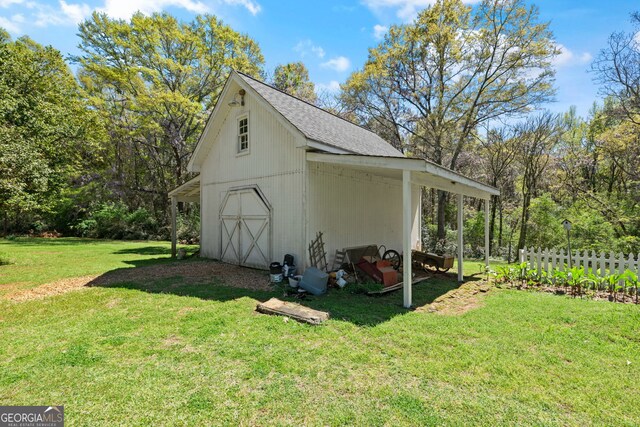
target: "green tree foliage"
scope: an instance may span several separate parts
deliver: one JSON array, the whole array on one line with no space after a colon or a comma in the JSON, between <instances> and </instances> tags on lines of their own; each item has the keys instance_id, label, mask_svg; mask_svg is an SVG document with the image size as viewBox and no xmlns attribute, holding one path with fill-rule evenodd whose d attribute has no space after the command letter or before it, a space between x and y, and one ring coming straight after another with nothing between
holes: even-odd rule
<instances>
[{"instance_id":1,"label":"green tree foliage","mask_svg":"<svg viewBox=\"0 0 640 427\"><path fill-rule=\"evenodd\" d=\"M523 0L484 0L475 8L465 6L461 0L437 0L434 5L422 10L412 24L391 27L383 42L369 52L369 58L363 69L354 73L344 86L344 101L351 106L364 124L374 121L403 144L405 153L425 158L455 170L459 167L460 157L469 146L479 126L487 121L528 112L531 107L549 100L553 93L551 60L558 52L547 24L539 21L537 7L526 5ZM444 237L446 193L440 192L438 200L438 237Z\"/></svg>"},{"instance_id":2,"label":"green tree foliage","mask_svg":"<svg viewBox=\"0 0 640 427\"><path fill-rule=\"evenodd\" d=\"M276 66L272 82L273 86L285 92L314 104L317 100L314 83L309 80L309 73L303 62L294 62Z\"/></svg>"},{"instance_id":3,"label":"green tree foliage","mask_svg":"<svg viewBox=\"0 0 640 427\"><path fill-rule=\"evenodd\" d=\"M71 179L81 179L89 168L99 162L99 144L102 133L99 117L85 106L77 84L60 53L51 47L44 47L25 37L12 41L6 33L0 29L0 210L3 214L5 228L22 225L31 218L32 214L44 213L52 210L59 196L71 183Z\"/></svg>"},{"instance_id":4,"label":"green tree foliage","mask_svg":"<svg viewBox=\"0 0 640 427\"><path fill-rule=\"evenodd\" d=\"M84 92L92 107L99 111L107 123L110 140L109 154L111 166L106 180L114 194L132 208L145 207L156 214L160 223L166 223L167 191L186 181L186 165L189 157L231 69L236 69L254 76L261 76L263 57L257 44L247 36L235 31L212 15L197 16L192 22L181 22L168 14L134 15L129 22L112 19L104 14L94 13L91 18L79 25L80 49L82 54L72 59L79 64L79 76Z\"/></svg>"},{"instance_id":5,"label":"green tree foliage","mask_svg":"<svg viewBox=\"0 0 640 427\"><path fill-rule=\"evenodd\" d=\"M548 194L544 194L539 197L531 200L530 209L527 226L528 233L526 243L530 246L537 248L566 247L566 233L561 223L563 217L561 208L552 199Z\"/></svg>"}]
</instances>

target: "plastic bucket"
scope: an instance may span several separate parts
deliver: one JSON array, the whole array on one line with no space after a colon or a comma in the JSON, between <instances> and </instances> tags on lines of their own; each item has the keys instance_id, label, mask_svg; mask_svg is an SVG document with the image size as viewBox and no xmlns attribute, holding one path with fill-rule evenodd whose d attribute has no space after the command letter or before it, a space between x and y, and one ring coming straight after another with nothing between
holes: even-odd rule
<instances>
[{"instance_id":1,"label":"plastic bucket","mask_svg":"<svg viewBox=\"0 0 640 427\"><path fill-rule=\"evenodd\" d=\"M288 266L287 277L295 277L297 269L296 269L295 265L290 265L292 266Z\"/></svg>"},{"instance_id":2,"label":"plastic bucket","mask_svg":"<svg viewBox=\"0 0 640 427\"><path fill-rule=\"evenodd\" d=\"M273 274L278 274L282 273L282 265L278 262L274 262L270 264L270 272L273 276Z\"/></svg>"},{"instance_id":3,"label":"plastic bucket","mask_svg":"<svg viewBox=\"0 0 640 427\"><path fill-rule=\"evenodd\" d=\"M275 274L270 274L270 281L273 283L281 283L283 280L283 275L282 273L279 273Z\"/></svg>"},{"instance_id":4,"label":"plastic bucket","mask_svg":"<svg viewBox=\"0 0 640 427\"><path fill-rule=\"evenodd\" d=\"M295 288L297 288L299 285L299 280L300 280L302 276L293 276L288 278L289 283L290 287Z\"/></svg>"}]
</instances>

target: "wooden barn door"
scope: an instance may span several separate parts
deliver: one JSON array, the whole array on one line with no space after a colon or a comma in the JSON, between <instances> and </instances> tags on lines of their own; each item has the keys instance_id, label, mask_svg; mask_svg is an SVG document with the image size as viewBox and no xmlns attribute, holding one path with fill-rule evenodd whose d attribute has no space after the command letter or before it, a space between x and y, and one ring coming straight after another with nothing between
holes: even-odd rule
<instances>
[{"instance_id":1,"label":"wooden barn door","mask_svg":"<svg viewBox=\"0 0 640 427\"><path fill-rule=\"evenodd\" d=\"M270 261L271 234L270 225L270 209L267 202L255 187L229 191L225 197L220 212L221 236L221 260L228 263L257 268L268 268Z\"/></svg>"}]
</instances>

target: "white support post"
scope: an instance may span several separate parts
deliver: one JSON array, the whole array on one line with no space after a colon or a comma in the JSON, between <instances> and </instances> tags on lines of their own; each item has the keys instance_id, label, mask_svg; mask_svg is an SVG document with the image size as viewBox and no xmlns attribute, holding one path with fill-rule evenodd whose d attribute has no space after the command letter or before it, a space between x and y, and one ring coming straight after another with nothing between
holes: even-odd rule
<instances>
[{"instance_id":1,"label":"white support post","mask_svg":"<svg viewBox=\"0 0 640 427\"><path fill-rule=\"evenodd\" d=\"M177 250L176 252L177 244L177 201L176 197L171 197L171 257L176 259Z\"/></svg>"},{"instance_id":2,"label":"white support post","mask_svg":"<svg viewBox=\"0 0 640 427\"><path fill-rule=\"evenodd\" d=\"M463 195L458 193L457 198L457 223L458 229L457 233L458 249L458 281L461 282L464 280L463 275L463 261L464 251L463 228Z\"/></svg>"},{"instance_id":3,"label":"white support post","mask_svg":"<svg viewBox=\"0 0 640 427\"><path fill-rule=\"evenodd\" d=\"M402 193L403 191L403 279L403 304L405 308L410 308L412 304L412 280L411 243L413 224L413 217L411 195L411 172L407 170L403 170Z\"/></svg>"},{"instance_id":4,"label":"white support post","mask_svg":"<svg viewBox=\"0 0 640 427\"><path fill-rule=\"evenodd\" d=\"M489 221L490 209L490 199L485 199L484 204L484 226L485 248L485 267L489 267L490 235L490 225Z\"/></svg>"}]
</instances>

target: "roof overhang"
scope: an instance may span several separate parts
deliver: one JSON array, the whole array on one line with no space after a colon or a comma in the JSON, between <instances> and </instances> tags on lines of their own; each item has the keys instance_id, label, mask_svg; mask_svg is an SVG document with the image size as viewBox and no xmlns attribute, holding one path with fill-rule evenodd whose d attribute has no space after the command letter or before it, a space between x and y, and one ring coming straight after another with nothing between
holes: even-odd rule
<instances>
[{"instance_id":1,"label":"roof overhang","mask_svg":"<svg viewBox=\"0 0 640 427\"><path fill-rule=\"evenodd\" d=\"M343 154L307 153L307 160L312 162L325 163L343 166L352 169L357 169L367 173L380 175L388 178L402 180L402 171L411 171L411 181L416 184L427 187L481 199L487 200L493 195L500 195L500 191L496 188L482 183L439 165L422 159Z\"/></svg>"},{"instance_id":2,"label":"roof overhang","mask_svg":"<svg viewBox=\"0 0 640 427\"><path fill-rule=\"evenodd\" d=\"M181 185L168 193L169 198L174 198L180 202L200 202L200 174L194 178Z\"/></svg>"}]
</instances>

